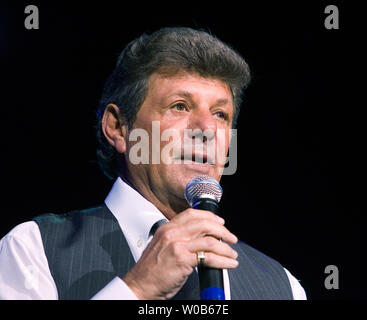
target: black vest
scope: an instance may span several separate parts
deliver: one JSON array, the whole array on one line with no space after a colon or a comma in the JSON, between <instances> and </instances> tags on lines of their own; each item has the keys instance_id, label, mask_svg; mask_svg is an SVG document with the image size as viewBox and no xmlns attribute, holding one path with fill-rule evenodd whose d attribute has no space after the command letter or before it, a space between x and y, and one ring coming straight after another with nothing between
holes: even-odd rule
<instances>
[{"instance_id":1,"label":"black vest","mask_svg":"<svg viewBox=\"0 0 367 320\"><path fill-rule=\"evenodd\" d=\"M102 206L80 211L74 211L64 214L45 214L34 218L40 229L44 247L50 270L57 287L59 299L75 300L80 299L90 299L116 276L123 277L133 266L135 262L123 233L115 217L106 206ZM291 287L287 276L283 268L279 263L244 243L240 242L232 246L238 253L239 266L235 269L228 270L232 300L258 299L262 300L277 299L275 300L293 299ZM198 285L190 299L199 299L199 290Z\"/></svg>"}]
</instances>

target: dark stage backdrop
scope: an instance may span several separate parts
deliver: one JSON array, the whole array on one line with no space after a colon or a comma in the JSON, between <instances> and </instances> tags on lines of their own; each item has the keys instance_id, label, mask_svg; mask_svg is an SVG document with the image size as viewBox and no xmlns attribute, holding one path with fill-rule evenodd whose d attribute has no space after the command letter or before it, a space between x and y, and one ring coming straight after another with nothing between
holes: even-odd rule
<instances>
[{"instance_id":1,"label":"dark stage backdrop","mask_svg":"<svg viewBox=\"0 0 367 320\"><path fill-rule=\"evenodd\" d=\"M337 1L329 3L299 1L286 3L281 1L258 2L257 6L238 2L210 2L206 4L177 2L164 5L157 2L126 5L124 1L84 3L40 1L14 2L0 4L1 154L1 213L0 236L4 236L14 226L44 212L60 213L73 209L80 209L101 204L112 184L101 172L96 164L95 111L105 79L114 66L119 53L127 43L144 32L150 33L163 26L188 26L208 30L230 44L244 56L252 70L253 80L246 94L238 125L238 168L235 175L223 177L224 196L221 205L228 227L244 241L279 261L300 280L310 299L346 299L366 298L364 267L364 238L365 220L361 209L362 187L362 155L365 144L362 135L364 100L357 100L359 75L364 57L361 51L363 41L361 21L357 16L363 9ZM326 4L338 5L340 19L339 30L327 30L324 25ZM39 10L39 30L26 30L24 7L29 4L37 5ZM339 289L327 290L324 285L325 267L333 264L339 268Z\"/></svg>"}]
</instances>

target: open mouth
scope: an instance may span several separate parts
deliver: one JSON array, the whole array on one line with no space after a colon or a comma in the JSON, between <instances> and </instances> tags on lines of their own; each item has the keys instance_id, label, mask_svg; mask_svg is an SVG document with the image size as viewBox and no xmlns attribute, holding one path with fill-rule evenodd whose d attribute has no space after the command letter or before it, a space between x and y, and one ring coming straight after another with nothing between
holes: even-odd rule
<instances>
[{"instance_id":1,"label":"open mouth","mask_svg":"<svg viewBox=\"0 0 367 320\"><path fill-rule=\"evenodd\" d=\"M183 161L183 163L188 163L205 164L212 164L212 162L208 159L207 155L197 154L185 154L181 156L181 161Z\"/></svg>"}]
</instances>

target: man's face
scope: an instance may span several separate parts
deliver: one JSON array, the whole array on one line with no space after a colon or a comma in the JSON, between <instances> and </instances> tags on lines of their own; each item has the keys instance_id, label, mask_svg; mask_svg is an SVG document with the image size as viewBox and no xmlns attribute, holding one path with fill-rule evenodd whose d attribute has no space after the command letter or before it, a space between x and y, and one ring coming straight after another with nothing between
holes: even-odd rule
<instances>
[{"instance_id":1,"label":"man's face","mask_svg":"<svg viewBox=\"0 0 367 320\"><path fill-rule=\"evenodd\" d=\"M229 86L220 80L209 78L205 78L193 73L182 72L170 77L154 74L149 79L148 94L139 111L132 129L142 129L149 133L149 164L133 164L129 155L137 141L127 141L127 147L125 155L130 178L134 184L148 186L157 197L169 201L173 199L184 200L184 191L187 184L192 178L202 174L210 175L219 181L224 166L223 161L227 154L230 138L230 132L234 110L232 96ZM154 140L152 145L153 130L159 133L158 141ZM158 163L152 163L153 159L157 154L157 150L160 155ZM155 129L151 129L154 122ZM155 156L151 156L154 149Z\"/></svg>"}]
</instances>

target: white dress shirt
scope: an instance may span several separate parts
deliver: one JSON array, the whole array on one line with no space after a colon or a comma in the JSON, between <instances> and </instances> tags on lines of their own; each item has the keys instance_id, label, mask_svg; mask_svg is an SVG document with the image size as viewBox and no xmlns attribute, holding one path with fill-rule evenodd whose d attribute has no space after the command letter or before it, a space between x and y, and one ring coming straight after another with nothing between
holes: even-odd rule
<instances>
[{"instance_id":1,"label":"white dress shirt","mask_svg":"<svg viewBox=\"0 0 367 320\"><path fill-rule=\"evenodd\" d=\"M50 271L41 236L38 226L33 220L18 225L0 240L0 300L5 299L12 300L41 299L54 300L59 298L56 285ZM106 198L105 203L117 220L123 232L135 260L139 260L142 253L151 239L149 232L154 223L165 218L161 212L135 190L118 178ZM125 300L138 299L120 277L116 277L98 292L92 299L97 300ZM285 269L291 285L294 299L299 300L306 299L305 291L296 279ZM223 270L225 298L230 300L230 285L227 270Z\"/></svg>"}]
</instances>

